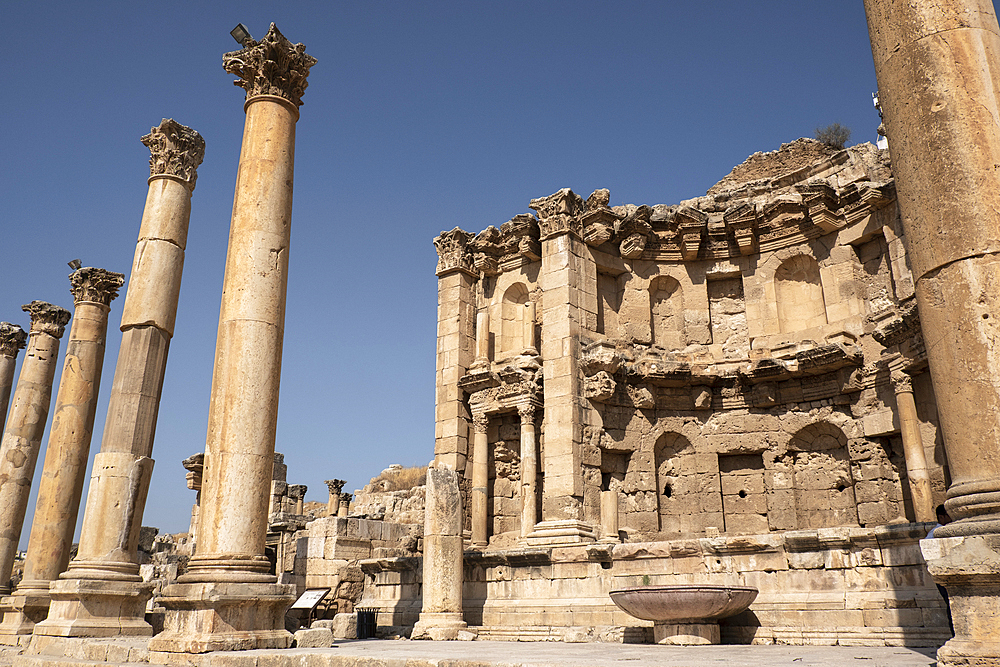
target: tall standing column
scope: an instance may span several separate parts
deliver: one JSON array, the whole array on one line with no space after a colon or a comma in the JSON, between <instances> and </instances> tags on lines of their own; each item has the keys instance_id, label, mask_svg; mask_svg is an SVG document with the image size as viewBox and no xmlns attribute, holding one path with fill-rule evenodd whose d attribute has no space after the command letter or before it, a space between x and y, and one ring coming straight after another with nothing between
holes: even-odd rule
<instances>
[{"instance_id":1,"label":"tall standing column","mask_svg":"<svg viewBox=\"0 0 1000 667\"><path fill-rule=\"evenodd\" d=\"M204 152L204 141L197 132L166 118L141 141L151 150L149 186L122 316L122 338L110 396L101 449L95 457L81 531L78 555L50 589L52 600L48 618L34 627L33 635L86 636L151 635L152 627L144 621L145 603L152 590L139 576L138 551L139 532L153 463L151 456L169 343L173 335L190 213L190 200Z\"/></svg>"},{"instance_id":2,"label":"tall standing column","mask_svg":"<svg viewBox=\"0 0 1000 667\"><path fill-rule=\"evenodd\" d=\"M1000 630L997 623L997 573L1000 569L1000 372L1000 256L1000 84L1000 29L991 0L864 0L871 43L909 262L915 279L916 298L952 481L945 504L954 522L937 530L934 536L952 538L927 540L921 544L932 576L949 590L956 635L938 651L938 665L1000 664Z\"/></svg>"},{"instance_id":3,"label":"tall standing column","mask_svg":"<svg viewBox=\"0 0 1000 667\"><path fill-rule=\"evenodd\" d=\"M6 322L0 322L0 432L2 430L7 414L11 392L13 386L17 355L19 351L25 347L28 335L20 326Z\"/></svg>"},{"instance_id":4,"label":"tall standing column","mask_svg":"<svg viewBox=\"0 0 1000 667\"><path fill-rule=\"evenodd\" d=\"M487 414L473 414L474 436L471 487L471 543L473 547L484 548L488 545L487 505L488 501L488 434L489 418Z\"/></svg>"},{"instance_id":5,"label":"tall standing column","mask_svg":"<svg viewBox=\"0 0 1000 667\"><path fill-rule=\"evenodd\" d=\"M934 507L930 477L913 392L911 376L901 371L895 371L891 378L895 393L909 487L916 520L922 522L934 522L936 514Z\"/></svg>"},{"instance_id":6,"label":"tall standing column","mask_svg":"<svg viewBox=\"0 0 1000 667\"><path fill-rule=\"evenodd\" d=\"M457 473L449 468L432 464L427 471L427 486L424 537L422 603L421 612L411 635L411 639L454 640L467 626L463 619L463 539L462 535L463 513Z\"/></svg>"},{"instance_id":7,"label":"tall standing column","mask_svg":"<svg viewBox=\"0 0 1000 667\"><path fill-rule=\"evenodd\" d=\"M161 603L167 610L164 631L150 642L150 651L181 652L288 647L292 637L284 628L284 610L295 597L294 585L277 584L265 553L268 499L274 456L291 218L295 127L309 69L317 61L305 53L303 44L292 44L273 25L261 42L249 40L244 49L224 55L224 68L241 79L236 83L246 89L246 117L231 224L209 413L198 552L190 561L188 572L166 589Z\"/></svg>"},{"instance_id":8,"label":"tall standing column","mask_svg":"<svg viewBox=\"0 0 1000 667\"><path fill-rule=\"evenodd\" d=\"M338 516L340 504L340 497L345 481L337 479L325 480L325 483L328 487L329 497L328 496L327 516L334 517Z\"/></svg>"},{"instance_id":9,"label":"tall standing column","mask_svg":"<svg viewBox=\"0 0 1000 667\"><path fill-rule=\"evenodd\" d=\"M0 593L9 595L11 574L26 511L31 483L48 414L59 349L59 341L70 318L70 311L41 301L34 301L22 307L30 315L31 323L27 348L0 446Z\"/></svg>"},{"instance_id":10,"label":"tall standing column","mask_svg":"<svg viewBox=\"0 0 1000 667\"><path fill-rule=\"evenodd\" d=\"M50 606L49 585L67 566L81 498L100 386L110 305L124 281L124 275L97 268L80 268L70 275L71 291L74 296L75 312L67 342L64 366L57 395L25 561L23 578L12 596L2 601L3 620L0 624L0 640L30 634L35 623L44 619Z\"/></svg>"},{"instance_id":11,"label":"tall standing column","mask_svg":"<svg viewBox=\"0 0 1000 667\"><path fill-rule=\"evenodd\" d=\"M537 469L538 464L536 432L535 427L535 413L536 409L534 405L519 407L520 425L521 485L521 527L520 534L523 539L533 531L537 520Z\"/></svg>"}]
</instances>

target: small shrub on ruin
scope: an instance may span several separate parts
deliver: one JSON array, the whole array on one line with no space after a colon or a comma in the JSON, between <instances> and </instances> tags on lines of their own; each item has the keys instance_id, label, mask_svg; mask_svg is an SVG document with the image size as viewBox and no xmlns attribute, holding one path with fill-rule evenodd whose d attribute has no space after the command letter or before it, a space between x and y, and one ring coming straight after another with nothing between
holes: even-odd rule
<instances>
[{"instance_id":1,"label":"small shrub on ruin","mask_svg":"<svg viewBox=\"0 0 1000 667\"><path fill-rule=\"evenodd\" d=\"M373 491L400 491L407 490L426 484L426 466L416 466L407 468L385 470L377 476L371 479L367 487Z\"/></svg>"},{"instance_id":2,"label":"small shrub on ruin","mask_svg":"<svg viewBox=\"0 0 1000 667\"><path fill-rule=\"evenodd\" d=\"M824 128L817 127L815 131L815 139L835 149L843 149L851 134L850 129L837 123L834 123Z\"/></svg>"}]
</instances>

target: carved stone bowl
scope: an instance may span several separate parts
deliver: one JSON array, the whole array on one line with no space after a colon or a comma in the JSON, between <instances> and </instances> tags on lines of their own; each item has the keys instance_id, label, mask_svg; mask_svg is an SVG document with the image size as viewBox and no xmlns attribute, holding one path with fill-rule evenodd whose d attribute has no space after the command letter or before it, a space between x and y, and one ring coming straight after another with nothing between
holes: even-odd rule
<instances>
[{"instance_id":1,"label":"carved stone bowl","mask_svg":"<svg viewBox=\"0 0 1000 667\"><path fill-rule=\"evenodd\" d=\"M625 612L637 618L654 622L654 637L657 643L670 644L718 644L720 640L719 619L735 615L747 610L758 594L758 588L751 587L699 584L689 585L668 585L646 586L611 591L610 596L613 602Z\"/></svg>"}]
</instances>

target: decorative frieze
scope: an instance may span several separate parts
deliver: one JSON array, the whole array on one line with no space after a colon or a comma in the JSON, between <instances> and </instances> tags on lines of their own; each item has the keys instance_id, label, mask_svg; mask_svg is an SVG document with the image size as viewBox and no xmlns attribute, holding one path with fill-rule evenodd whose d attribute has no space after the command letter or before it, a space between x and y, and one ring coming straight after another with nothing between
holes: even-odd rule
<instances>
[{"instance_id":1,"label":"decorative frieze","mask_svg":"<svg viewBox=\"0 0 1000 667\"><path fill-rule=\"evenodd\" d=\"M247 100L259 95L269 95L282 97L298 107L302 105L301 98L308 84L307 79L311 67L317 63L316 59L305 53L305 46L301 43L293 44L280 33L273 22L268 32L260 41L250 39L242 50L225 53L223 57L223 68L230 73L240 78L233 83L245 89Z\"/></svg>"},{"instance_id":2,"label":"decorative frieze","mask_svg":"<svg viewBox=\"0 0 1000 667\"><path fill-rule=\"evenodd\" d=\"M203 161L205 150L205 141L198 132L171 119L163 119L159 126L151 128L150 133L141 137L141 141L151 151L150 164L150 177L164 175L175 176L186 182L189 189L194 190L197 178L197 168Z\"/></svg>"},{"instance_id":3,"label":"decorative frieze","mask_svg":"<svg viewBox=\"0 0 1000 667\"><path fill-rule=\"evenodd\" d=\"M107 306L118 296L118 289L124 284L124 274L113 272L98 268L85 267L76 270L69 276L71 293L73 294L75 303L88 302L98 303Z\"/></svg>"}]
</instances>

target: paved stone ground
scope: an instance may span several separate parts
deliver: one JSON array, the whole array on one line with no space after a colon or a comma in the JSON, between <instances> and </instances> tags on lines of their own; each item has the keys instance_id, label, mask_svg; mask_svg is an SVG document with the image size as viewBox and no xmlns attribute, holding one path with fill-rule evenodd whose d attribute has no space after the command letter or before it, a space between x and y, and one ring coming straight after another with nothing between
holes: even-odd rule
<instances>
[{"instance_id":1,"label":"paved stone ground","mask_svg":"<svg viewBox=\"0 0 1000 667\"><path fill-rule=\"evenodd\" d=\"M208 667L701 667L923 667L935 664L933 648L785 646L781 645L684 647L587 643L571 644L552 642L431 642L376 640L340 641L334 648L220 653L197 657L189 664ZM23 656L15 659L11 653L0 653L0 664L21 667L54 667L58 665L85 667L124 663L107 662L94 659L70 659L47 655Z\"/></svg>"}]
</instances>

